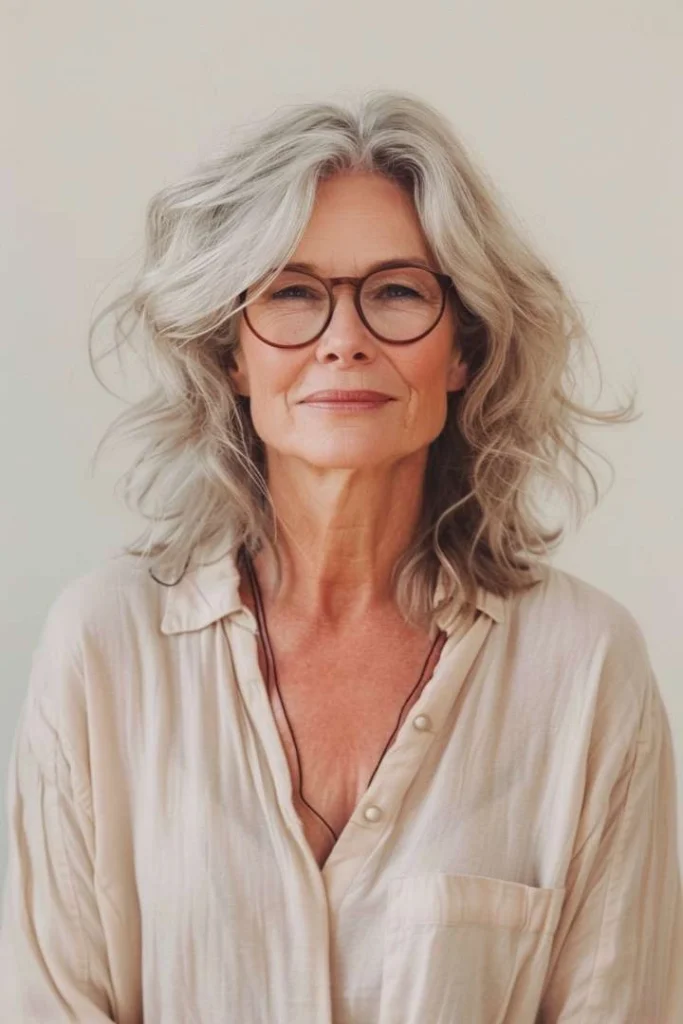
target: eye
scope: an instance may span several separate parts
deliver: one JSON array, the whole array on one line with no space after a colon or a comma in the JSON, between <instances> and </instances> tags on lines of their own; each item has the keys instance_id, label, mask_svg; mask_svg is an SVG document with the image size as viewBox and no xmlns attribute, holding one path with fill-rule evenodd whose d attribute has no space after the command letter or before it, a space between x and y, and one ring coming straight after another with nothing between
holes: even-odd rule
<instances>
[{"instance_id":1,"label":"eye","mask_svg":"<svg viewBox=\"0 0 683 1024\"><path fill-rule=\"evenodd\" d=\"M421 292L410 286L395 282L391 282L380 285L374 289L369 297L371 301L375 302L380 301L411 301L416 302L424 301L425 296Z\"/></svg>"},{"instance_id":2,"label":"eye","mask_svg":"<svg viewBox=\"0 0 683 1024\"><path fill-rule=\"evenodd\" d=\"M271 294L271 299L282 299L290 297L294 298L311 297L311 293L309 289L301 285L290 285Z\"/></svg>"},{"instance_id":3,"label":"eye","mask_svg":"<svg viewBox=\"0 0 683 1024\"><path fill-rule=\"evenodd\" d=\"M421 297L419 293L413 289L405 285L397 284L389 284L380 289L380 293L392 292L388 297L399 297L406 296L412 298L419 298Z\"/></svg>"},{"instance_id":4,"label":"eye","mask_svg":"<svg viewBox=\"0 0 683 1024\"><path fill-rule=\"evenodd\" d=\"M264 298L266 302L287 304L296 303L316 304L327 302L327 293L314 282L289 275L282 275L266 292Z\"/></svg>"}]
</instances>

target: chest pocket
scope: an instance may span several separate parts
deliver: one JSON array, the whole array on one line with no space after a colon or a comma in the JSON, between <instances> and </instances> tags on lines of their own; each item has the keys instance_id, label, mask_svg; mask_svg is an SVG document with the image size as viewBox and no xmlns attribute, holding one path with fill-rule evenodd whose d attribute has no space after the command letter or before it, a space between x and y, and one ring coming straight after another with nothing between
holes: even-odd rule
<instances>
[{"instance_id":1,"label":"chest pocket","mask_svg":"<svg viewBox=\"0 0 683 1024\"><path fill-rule=\"evenodd\" d=\"M564 898L565 889L539 888L482 876L434 874L390 879L389 883L379 1024L528 1024L535 1022L554 934Z\"/></svg>"}]
</instances>

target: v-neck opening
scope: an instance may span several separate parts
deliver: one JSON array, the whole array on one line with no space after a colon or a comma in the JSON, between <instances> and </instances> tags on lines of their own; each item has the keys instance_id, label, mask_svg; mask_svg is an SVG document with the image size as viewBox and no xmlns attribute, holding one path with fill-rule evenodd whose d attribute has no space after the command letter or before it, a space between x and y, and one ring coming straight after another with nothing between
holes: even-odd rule
<instances>
[{"instance_id":1,"label":"v-neck opening","mask_svg":"<svg viewBox=\"0 0 683 1024\"><path fill-rule=\"evenodd\" d=\"M330 897L340 899L376 848L385 824L381 823L376 832L378 839L370 843L363 841L363 833L372 838L376 825L358 817L362 807L374 793L382 805L384 794L392 792L397 803L401 802L420 769L432 740L436 738L444 717L443 706L450 707L471 664L488 634L492 620L480 615L469 631L459 637L448 636L441 648L438 660L410 712L404 719L392 743L363 795L359 800L322 865L318 861L307 837L295 804L295 785L260 666L255 681L258 685L250 689L250 696L258 701L257 716L264 729L262 738L275 785L281 801L281 809L290 830ZM456 672L452 694L444 693L443 682L446 665L454 651L469 640L470 656L465 657L465 673ZM414 736L410 731L410 715L414 715L419 706L419 713L434 721L434 729ZM257 656L258 636L249 629L244 635L253 647L252 658Z\"/></svg>"}]
</instances>

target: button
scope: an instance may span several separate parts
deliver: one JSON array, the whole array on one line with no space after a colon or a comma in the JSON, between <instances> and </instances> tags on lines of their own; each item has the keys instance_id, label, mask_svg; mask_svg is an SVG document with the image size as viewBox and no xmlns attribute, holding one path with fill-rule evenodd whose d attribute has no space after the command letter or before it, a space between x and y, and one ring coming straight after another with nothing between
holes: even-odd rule
<instances>
[{"instance_id":1,"label":"button","mask_svg":"<svg viewBox=\"0 0 683 1024\"><path fill-rule=\"evenodd\" d=\"M429 717L423 714L416 717L413 721L413 726L420 731L424 731L430 729L431 721Z\"/></svg>"},{"instance_id":2,"label":"button","mask_svg":"<svg viewBox=\"0 0 683 1024\"><path fill-rule=\"evenodd\" d=\"M381 819L382 813L381 809L378 807L373 805L366 808L364 812L364 817L369 821L375 822Z\"/></svg>"}]
</instances>

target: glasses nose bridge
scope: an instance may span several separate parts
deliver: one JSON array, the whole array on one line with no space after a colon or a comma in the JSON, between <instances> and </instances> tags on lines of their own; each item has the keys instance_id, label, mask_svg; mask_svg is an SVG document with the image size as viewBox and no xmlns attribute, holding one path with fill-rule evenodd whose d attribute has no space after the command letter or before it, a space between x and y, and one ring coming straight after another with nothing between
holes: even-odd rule
<instances>
[{"instance_id":1,"label":"glasses nose bridge","mask_svg":"<svg viewBox=\"0 0 683 1024\"><path fill-rule=\"evenodd\" d=\"M349 283L354 285L357 287L364 279L364 277L340 276L342 277L333 277L328 279L331 288L340 283Z\"/></svg>"},{"instance_id":2,"label":"glasses nose bridge","mask_svg":"<svg viewBox=\"0 0 683 1024\"><path fill-rule=\"evenodd\" d=\"M362 285L365 279L364 277L356 277L345 276L341 277L328 278L328 282L331 293L338 284L349 284L353 286L354 294L354 299L359 293Z\"/></svg>"},{"instance_id":3,"label":"glasses nose bridge","mask_svg":"<svg viewBox=\"0 0 683 1024\"><path fill-rule=\"evenodd\" d=\"M334 289L337 285L344 284L350 284L353 288L352 299L357 313L360 313L360 290L366 278L355 276L341 276L327 279L330 295L330 321L334 314L337 303L337 297L334 293ZM365 326L363 315L360 314L362 320Z\"/></svg>"}]
</instances>

